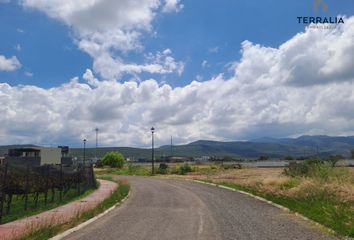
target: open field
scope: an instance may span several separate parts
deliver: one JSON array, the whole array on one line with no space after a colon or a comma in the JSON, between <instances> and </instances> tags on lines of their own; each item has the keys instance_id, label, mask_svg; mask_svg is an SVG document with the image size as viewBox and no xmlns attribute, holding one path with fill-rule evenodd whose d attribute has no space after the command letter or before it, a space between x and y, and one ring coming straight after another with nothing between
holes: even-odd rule
<instances>
[{"instance_id":1,"label":"open field","mask_svg":"<svg viewBox=\"0 0 354 240\"><path fill-rule=\"evenodd\" d=\"M223 170L221 167L209 166L197 166L195 171L183 176L178 175L173 177L188 179L199 179L211 181L218 183L226 182L238 184L244 187L251 187L263 192L280 194L281 195L292 197L298 196L302 194L310 194L305 191L316 186L326 191L347 202L354 202L354 168L335 168L327 181L319 178L291 177L283 174L283 169L279 168L256 168L234 169Z\"/></svg>"}]
</instances>

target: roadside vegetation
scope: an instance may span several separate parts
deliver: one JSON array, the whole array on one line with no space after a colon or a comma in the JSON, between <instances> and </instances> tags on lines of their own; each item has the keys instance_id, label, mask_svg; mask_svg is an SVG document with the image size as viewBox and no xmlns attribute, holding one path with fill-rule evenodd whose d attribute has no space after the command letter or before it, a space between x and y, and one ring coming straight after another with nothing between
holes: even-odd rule
<instances>
[{"instance_id":1,"label":"roadside vegetation","mask_svg":"<svg viewBox=\"0 0 354 240\"><path fill-rule=\"evenodd\" d=\"M123 199L127 196L130 190L130 185L125 181L117 181L119 187L114 191L110 197L106 199L96 207L93 209L83 213L79 215L74 219L65 224L55 225L50 226L36 230L25 236L19 239L22 240L45 240L55 236L56 235L67 230L76 226L103 212L109 208L119 203ZM104 179L111 178L109 176Z\"/></svg>"},{"instance_id":2,"label":"roadside vegetation","mask_svg":"<svg viewBox=\"0 0 354 240\"><path fill-rule=\"evenodd\" d=\"M109 167L101 168L95 168L95 172L98 176L115 175L119 175L142 176L151 176L151 165L134 165L128 162L128 164L120 168ZM157 175L165 175L172 174L181 175L185 175L188 173L197 171L199 169L187 163L175 164L171 164L161 163L155 165L155 171Z\"/></svg>"},{"instance_id":3,"label":"roadside vegetation","mask_svg":"<svg viewBox=\"0 0 354 240\"><path fill-rule=\"evenodd\" d=\"M348 168L333 168L329 162L314 158L298 163L294 163L284 170L280 169L245 169L229 171L221 171L217 173L207 174L190 175L189 178L198 179L223 185L248 192L262 197L276 203L284 206L309 218L333 230L339 234L354 237L354 169Z\"/></svg>"},{"instance_id":4,"label":"roadside vegetation","mask_svg":"<svg viewBox=\"0 0 354 240\"><path fill-rule=\"evenodd\" d=\"M103 158L101 162L103 166L109 166L115 168L122 168L125 164L126 162L124 156L119 152L115 151L111 151L111 152L106 153Z\"/></svg>"},{"instance_id":5,"label":"roadside vegetation","mask_svg":"<svg viewBox=\"0 0 354 240\"><path fill-rule=\"evenodd\" d=\"M6 223L26 217L27 217L41 213L68 203L85 197L92 193L95 189L92 188L78 195L77 190L75 189L70 189L63 197L61 202L57 196L60 194L59 190L55 190L54 192L50 191L48 194L48 199L50 199L46 205L45 202L45 195L39 195L37 202L30 201L28 207L27 211L24 211L23 205L23 201L22 196L15 196L12 201L11 208L11 212L7 213L6 209L2 218L2 224ZM29 194L28 197L29 199L33 199L38 196L35 194Z\"/></svg>"},{"instance_id":6,"label":"roadside vegetation","mask_svg":"<svg viewBox=\"0 0 354 240\"><path fill-rule=\"evenodd\" d=\"M85 196L94 190L97 186L91 166L62 166L54 165L32 166L30 164L24 166L8 163L0 164L0 187L1 191L0 204L0 223L2 224L19 219L40 213Z\"/></svg>"}]
</instances>

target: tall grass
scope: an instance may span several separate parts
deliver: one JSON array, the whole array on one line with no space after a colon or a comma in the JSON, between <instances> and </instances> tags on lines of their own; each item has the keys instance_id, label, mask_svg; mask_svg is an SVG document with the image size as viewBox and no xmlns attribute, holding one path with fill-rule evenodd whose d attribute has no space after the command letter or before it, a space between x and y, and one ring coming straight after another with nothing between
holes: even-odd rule
<instances>
[{"instance_id":1,"label":"tall grass","mask_svg":"<svg viewBox=\"0 0 354 240\"><path fill-rule=\"evenodd\" d=\"M354 209L352 203L340 201L340 199L336 198L333 194L322 189L319 189L315 186L306 190L308 194L296 197L267 192L251 187L247 187L234 183L226 182L222 182L218 183L235 189L246 191L286 207L293 211L297 212L327 227L332 229L339 234L354 237Z\"/></svg>"},{"instance_id":2,"label":"tall grass","mask_svg":"<svg viewBox=\"0 0 354 240\"><path fill-rule=\"evenodd\" d=\"M353 169L347 168L335 168L328 162L316 158L297 163L293 163L281 173L281 171L272 175L266 175L272 172L267 169L255 169L246 169L234 171L229 174L220 170L216 175L201 175L201 179L205 178L212 182L249 192L284 206L332 229L339 234L342 235L354 237L354 173ZM257 177L255 174L261 174Z\"/></svg>"}]
</instances>

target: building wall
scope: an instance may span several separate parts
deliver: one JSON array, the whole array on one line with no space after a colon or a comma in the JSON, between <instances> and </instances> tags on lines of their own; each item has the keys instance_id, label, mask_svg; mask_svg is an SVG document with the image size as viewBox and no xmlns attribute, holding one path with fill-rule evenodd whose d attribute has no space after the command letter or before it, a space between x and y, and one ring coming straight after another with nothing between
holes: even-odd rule
<instances>
[{"instance_id":1,"label":"building wall","mask_svg":"<svg viewBox=\"0 0 354 240\"><path fill-rule=\"evenodd\" d=\"M11 166L15 165L18 166L26 167L28 165L31 167L35 166L39 166L40 164L40 157L17 157L7 156L6 158L6 162Z\"/></svg>"},{"instance_id":2,"label":"building wall","mask_svg":"<svg viewBox=\"0 0 354 240\"><path fill-rule=\"evenodd\" d=\"M41 165L48 164L60 164L61 162L61 149L59 148L41 148L40 152L41 164Z\"/></svg>"},{"instance_id":3,"label":"building wall","mask_svg":"<svg viewBox=\"0 0 354 240\"><path fill-rule=\"evenodd\" d=\"M72 165L73 164L73 160L72 157L62 157L61 159L61 163L65 165Z\"/></svg>"}]
</instances>

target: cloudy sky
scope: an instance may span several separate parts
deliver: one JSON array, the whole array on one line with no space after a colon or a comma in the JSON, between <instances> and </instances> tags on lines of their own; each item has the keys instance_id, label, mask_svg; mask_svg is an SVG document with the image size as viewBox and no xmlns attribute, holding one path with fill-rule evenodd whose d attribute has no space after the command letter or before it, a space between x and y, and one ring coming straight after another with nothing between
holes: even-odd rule
<instances>
[{"instance_id":1,"label":"cloudy sky","mask_svg":"<svg viewBox=\"0 0 354 240\"><path fill-rule=\"evenodd\" d=\"M0 0L0 144L15 144L24 143L81 146L83 138L87 138L89 147L94 145L94 128L100 128L100 146L132 146L145 147L150 144L150 128L155 125L157 145L168 144L171 134L176 143L185 143L200 139L225 140L246 140L261 137L292 137L307 134L354 135L354 0L292 1L167 0ZM297 22L298 16L343 17L345 24L323 25L308 25Z\"/></svg>"}]
</instances>

